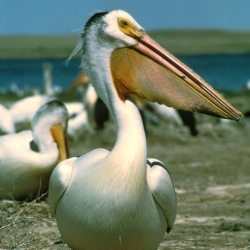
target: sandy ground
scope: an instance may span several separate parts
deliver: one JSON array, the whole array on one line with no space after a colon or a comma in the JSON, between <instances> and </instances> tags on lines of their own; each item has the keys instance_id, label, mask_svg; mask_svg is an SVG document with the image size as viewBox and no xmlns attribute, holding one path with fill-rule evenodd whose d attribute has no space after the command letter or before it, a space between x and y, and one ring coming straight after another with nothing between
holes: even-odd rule
<instances>
[{"instance_id":1,"label":"sandy ground","mask_svg":"<svg viewBox=\"0 0 250 250\"><path fill-rule=\"evenodd\" d=\"M148 156L160 159L169 169L176 188L178 207L178 211L174 229L163 240L158 249L242 249L250 249L250 120L245 119L241 124L235 123L218 123L217 119L202 115L197 115L199 135L191 138L187 129L183 127L171 126L162 121L158 126L148 125L148 135L147 139L148 147ZM60 237L55 218L51 215L46 195L40 200L36 200L32 202L0 201L0 249L69 249ZM114 143L115 131L113 124L109 123L105 129L94 134L86 134L76 142L70 142L71 156L80 155L95 148L102 147L111 149ZM248 96L228 99L243 112L250 108L250 100Z\"/></svg>"}]
</instances>

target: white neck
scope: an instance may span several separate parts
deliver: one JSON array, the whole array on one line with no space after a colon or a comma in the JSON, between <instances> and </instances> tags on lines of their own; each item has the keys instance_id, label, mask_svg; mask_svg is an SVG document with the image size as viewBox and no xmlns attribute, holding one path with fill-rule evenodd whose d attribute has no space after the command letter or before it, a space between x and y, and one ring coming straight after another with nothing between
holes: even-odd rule
<instances>
[{"instance_id":1,"label":"white neck","mask_svg":"<svg viewBox=\"0 0 250 250\"><path fill-rule=\"evenodd\" d=\"M95 71L92 71L94 65L90 63L85 69L86 70L91 82L94 86L98 95L101 97L107 106L113 118L117 131L117 136L115 145L107 159L108 164L112 165L117 171L120 171L129 178L135 178L137 183L140 179L145 184L146 174L146 158L147 154L145 133L140 114L137 108L133 102L129 100L123 102L119 97L113 83L111 73L106 70L110 68L109 60L100 60L99 61L105 62L102 64L95 65ZM100 49L97 56L101 56ZM96 62L100 59L95 58ZM107 56L107 51L105 51L105 52Z\"/></svg>"},{"instance_id":2,"label":"white neck","mask_svg":"<svg viewBox=\"0 0 250 250\"><path fill-rule=\"evenodd\" d=\"M130 182L132 181L139 188L143 188L145 183L146 175L146 159L147 153L145 133L140 114L137 108L133 102L129 100L127 100L124 102L120 100L118 96L117 96L113 106L111 106L110 111L116 126L117 132L116 142L107 160L121 172L121 179L126 179ZM111 92L107 94L110 96Z\"/></svg>"}]
</instances>

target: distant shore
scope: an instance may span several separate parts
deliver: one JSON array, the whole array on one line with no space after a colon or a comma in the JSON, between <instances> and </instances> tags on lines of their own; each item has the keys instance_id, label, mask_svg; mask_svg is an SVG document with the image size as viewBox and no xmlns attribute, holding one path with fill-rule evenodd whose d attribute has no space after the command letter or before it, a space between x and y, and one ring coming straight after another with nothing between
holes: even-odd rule
<instances>
[{"instance_id":1,"label":"distant shore","mask_svg":"<svg viewBox=\"0 0 250 250\"><path fill-rule=\"evenodd\" d=\"M177 55L216 54L235 53L250 53L250 31L235 31L213 30L158 30L154 31L148 32L155 40L170 52ZM78 42L79 36L67 36L63 35L55 36L23 36L0 36L0 59L37 58L67 58L72 52ZM79 54L75 56L80 56Z\"/></svg>"}]
</instances>

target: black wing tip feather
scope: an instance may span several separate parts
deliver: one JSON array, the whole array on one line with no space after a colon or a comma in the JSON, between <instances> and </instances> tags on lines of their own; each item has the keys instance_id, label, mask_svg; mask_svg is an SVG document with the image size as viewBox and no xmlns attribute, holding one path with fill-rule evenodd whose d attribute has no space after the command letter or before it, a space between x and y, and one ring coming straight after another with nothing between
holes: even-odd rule
<instances>
[{"instance_id":1,"label":"black wing tip feather","mask_svg":"<svg viewBox=\"0 0 250 250\"><path fill-rule=\"evenodd\" d=\"M151 168L156 165L162 167L168 172L168 171L164 164L158 161L155 161L151 162L148 160L147 159L147 163Z\"/></svg>"},{"instance_id":2,"label":"black wing tip feather","mask_svg":"<svg viewBox=\"0 0 250 250\"><path fill-rule=\"evenodd\" d=\"M163 168L169 175L171 179L172 181L172 179L171 175L169 171L164 164L158 161L154 161L150 162L147 158L147 163L151 168L155 166L159 166Z\"/></svg>"}]
</instances>

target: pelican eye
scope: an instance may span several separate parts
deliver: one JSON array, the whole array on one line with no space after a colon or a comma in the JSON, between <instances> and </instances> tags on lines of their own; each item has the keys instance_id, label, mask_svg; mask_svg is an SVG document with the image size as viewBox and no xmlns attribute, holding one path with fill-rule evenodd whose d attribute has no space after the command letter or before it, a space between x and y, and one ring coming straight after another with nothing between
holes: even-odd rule
<instances>
[{"instance_id":1,"label":"pelican eye","mask_svg":"<svg viewBox=\"0 0 250 250\"><path fill-rule=\"evenodd\" d=\"M120 25L124 27L128 25L127 21L123 20L122 19L120 23L122 24Z\"/></svg>"},{"instance_id":2,"label":"pelican eye","mask_svg":"<svg viewBox=\"0 0 250 250\"><path fill-rule=\"evenodd\" d=\"M141 36L140 33L130 21L131 20L129 20L125 18L118 18L118 26L121 31L125 34L132 37L137 38Z\"/></svg>"},{"instance_id":3,"label":"pelican eye","mask_svg":"<svg viewBox=\"0 0 250 250\"><path fill-rule=\"evenodd\" d=\"M131 26L129 21L123 18L119 18L118 21L119 26L122 28L129 28L127 27Z\"/></svg>"}]
</instances>

